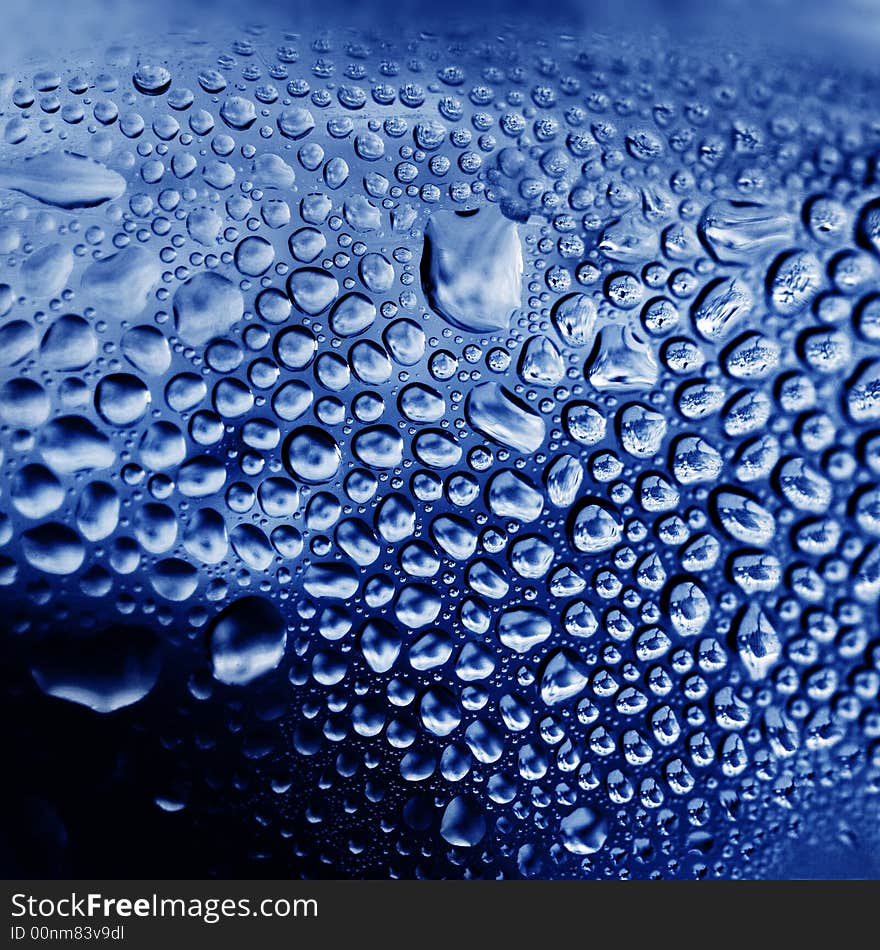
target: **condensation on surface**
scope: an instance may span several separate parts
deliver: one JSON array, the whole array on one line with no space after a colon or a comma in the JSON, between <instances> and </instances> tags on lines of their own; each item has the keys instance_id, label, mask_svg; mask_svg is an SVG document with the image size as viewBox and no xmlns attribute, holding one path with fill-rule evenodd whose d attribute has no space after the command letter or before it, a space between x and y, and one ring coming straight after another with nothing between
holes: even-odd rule
<instances>
[{"instance_id":1,"label":"condensation on surface","mask_svg":"<svg viewBox=\"0 0 880 950\"><path fill-rule=\"evenodd\" d=\"M257 26L119 45L93 59L7 75L0 83L0 595L13 658L9 683L48 719L70 704L149 736L164 764L148 794L155 808L196 824L213 813L254 841L229 860L240 877L256 866L336 876L755 877L807 873L819 837L866 850L858 821L878 791L880 648L880 146L876 81L715 45L682 50L670 38L514 33L396 37L347 29L292 32ZM821 795L836 801L836 816L816 817Z\"/></svg>"}]
</instances>

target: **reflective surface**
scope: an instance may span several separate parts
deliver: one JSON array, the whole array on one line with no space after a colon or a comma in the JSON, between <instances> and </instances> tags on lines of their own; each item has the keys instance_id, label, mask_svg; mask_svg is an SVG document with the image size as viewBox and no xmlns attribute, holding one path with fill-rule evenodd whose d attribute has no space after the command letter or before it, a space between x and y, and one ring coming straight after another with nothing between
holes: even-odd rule
<instances>
[{"instance_id":1,"label":"reflective surface","mask_svg":"<svg viewBox=\"0 0 880 950\"><path fill-rule=\"evenodd\" d=\"M13 873L143 876L652 877L875 876L880 772L880 486L880 144L876 81L859 62L828 61L848 40L768 50L712 31L681 35L654 18L643 29L535 26L532 13L399 33L388 18L291 29L281 13L235 27L217 10L207 27L118 41L11 72L3 78L0 159L0 558L5 692L16 766L2 855Z\"/></svg>"}]
</instances>

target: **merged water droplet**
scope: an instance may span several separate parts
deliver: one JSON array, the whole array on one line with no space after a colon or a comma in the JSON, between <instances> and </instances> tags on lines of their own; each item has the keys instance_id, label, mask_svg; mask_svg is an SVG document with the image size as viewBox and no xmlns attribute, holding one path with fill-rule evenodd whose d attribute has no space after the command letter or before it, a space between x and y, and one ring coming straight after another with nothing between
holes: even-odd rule
<instances>
[{"instance_id":1,"label":"merged water droplet","mask_svg":"<svg viewBox=\"0 0 880 950\"><path fill-rule=\"evenodd\" d=\"M176 331L182 341L191 346L203 345L214 337L223 335L242 317L244 305L241 293L229 279L213 272L205 272L196 275L179 286L174 296L174 315Z\"/></svg>"},{"instance_id":2,"label":"merged water droplet","mask_svg":"<svg viewBox=\"0 0 880 950\"><path fill-rule=\"evenodd\" d=\"M235 601L221 611L212 624L209 633L213 673L216 679L228 685L239 686L245 685L277 667L283 655L286 638L286 629L282 616L274 605L263 597L249 596Z\"/></svg>"},{"instance_id":3,"label":"merged water droplet","mask_svg":"<svg viewBox=\"0 0 880 950\"><path fill-rule=\"evenodd\" d=\"M431 216L425 229L425 244L422 263L422 279L428 301L439 314L455 326L472 333L507 329L513 311L520 306L523 265L521 246L516 224L506 219L496 209L489 208L467 213L440 211Z\"/></svg>"},{"instance_id":4,"label":"merged water droplet","mask_svg":"<svg viewBox=\"0 0 880 950\"><path fill-rule=\"evenodd\" d=\"M111 713L140 701L152 690L158 680L161 668L161 648L155 634L148 628L134 624L126 624L81 637L55 636L41 644L40 654L31 669L34 679L41 690L50 696L76 703L100 713Z\"/></svg>"}]
</instances>

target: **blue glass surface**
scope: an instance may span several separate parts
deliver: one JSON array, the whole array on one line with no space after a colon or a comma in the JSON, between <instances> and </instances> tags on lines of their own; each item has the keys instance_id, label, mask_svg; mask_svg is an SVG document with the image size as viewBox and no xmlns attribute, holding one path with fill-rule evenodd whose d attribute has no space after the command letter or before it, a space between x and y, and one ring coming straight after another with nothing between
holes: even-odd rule
<instances>
[{"instance_id":1,"label":"blue glass surface","mask_svg":"<svg viewBox=\"0 0 880 950\"><path fill-rule=\"evenodd\" d=\"M874 4L846 4L823 20L816 6L734 4L711 16L692 4L582 10L574 3L552 8L369 6L362 9L157 5L146 12L99 5L4 13L13 48L0 83L0 551L4 699L13 767L0 854L7 874L124 876L527 877L877 877L880 773L880 132Z\"/></svg>"}]
</instances>

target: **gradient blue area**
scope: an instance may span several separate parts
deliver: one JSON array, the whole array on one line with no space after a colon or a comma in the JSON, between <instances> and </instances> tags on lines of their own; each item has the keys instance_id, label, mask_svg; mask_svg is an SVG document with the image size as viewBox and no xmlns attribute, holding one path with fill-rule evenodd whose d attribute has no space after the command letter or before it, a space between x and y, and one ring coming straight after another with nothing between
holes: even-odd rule
<instances>
[{"instance_id":1,"label":"gradient blue area","mask_svg":"<svg viewBox=\"0 0 880 950\"><path fill-rule=\"evenodd\" d=\"M876 5L639 3L324 4L157 3L4 5L0 121L0 600L10 772L0 863L7 876L186 877L877 878L880 741L880 164Z\"/></svg>"}]
</instances>

